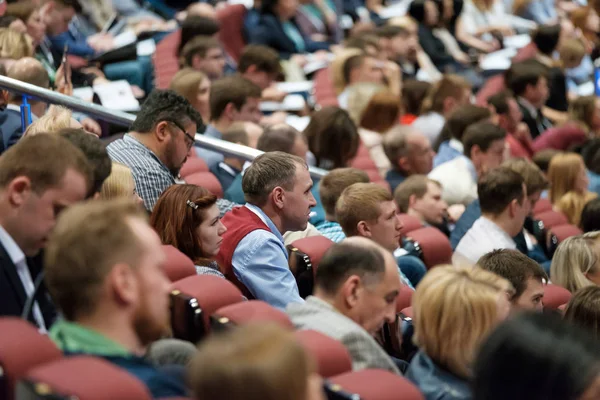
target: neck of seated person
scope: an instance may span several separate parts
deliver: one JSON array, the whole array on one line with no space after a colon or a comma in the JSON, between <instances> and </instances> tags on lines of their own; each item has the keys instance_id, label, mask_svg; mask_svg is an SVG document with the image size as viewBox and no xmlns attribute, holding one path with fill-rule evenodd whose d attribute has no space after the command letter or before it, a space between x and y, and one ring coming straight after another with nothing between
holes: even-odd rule
<instances>
[{"instance_id":1,"label":"neck of seated person","mask_svg":"<svg viewBox=\"0 0 600 400\"><path fill-rule=\"evenodd\" d=\"M244 168L243 167L245 161L234 157L230 157L232 158L226 158L224 159L224 163L234 169L240 171Z\"/></svg>"},{"instance_id":2,"label":"neck of seated person","mask_svg":"<svg viewBox=\"0 0 600 400\"><path fill-rule=\"evenodd\" d=\"M495 215L491 213L486 213L482 212L482 217L483 217L491 221L512 238L519 234L523 228L523 224L518 224L520 223L516 219L512 218L508 215L508 210L505 209L502 213Z\"/></svg>"}]
</instances>

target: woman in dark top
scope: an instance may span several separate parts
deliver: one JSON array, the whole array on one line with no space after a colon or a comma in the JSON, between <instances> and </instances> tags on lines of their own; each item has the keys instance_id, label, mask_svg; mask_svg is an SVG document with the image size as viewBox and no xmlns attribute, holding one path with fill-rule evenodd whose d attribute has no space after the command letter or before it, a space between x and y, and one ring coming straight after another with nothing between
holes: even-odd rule
<instances>
[{"instance_id":1,"label":"woman in dark top","mask_svg":"<svg viewBox=\"0 0 600 400\"><path fill-rule=\"evenodd\" d=\"M294 55L306 53L312 53L321 50L329 50L329 43L314 41L307 37L303 36L295 20L298 8L298 4L297 0L262 0L261 15L259 24L255 31L250 33L250 38L252 43L265 45L277 50L283 59L288 59Z\"/></svg>"}]
</instances>

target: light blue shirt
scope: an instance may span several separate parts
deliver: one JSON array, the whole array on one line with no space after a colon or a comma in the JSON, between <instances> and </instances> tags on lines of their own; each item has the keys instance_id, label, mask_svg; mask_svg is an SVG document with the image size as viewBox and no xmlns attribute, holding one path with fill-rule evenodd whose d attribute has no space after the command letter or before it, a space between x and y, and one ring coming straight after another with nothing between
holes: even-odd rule
<instances>
[{"instance_id":1,"label":"light blue shirt","mask_svg":"<svg viewBox=\"0 0 600 400\"><path fill-rule=\"evenodd\" d=\"M202 158L207 164L209 168L215 168L219 163L224 161L224 157L223 154L210 150L199 147L196 147L196 152L199 158ZM204 134L206 136L217 139L222 139L222 133L215 128L211 123L206 128Z\"/></svg>"},{"instance_id":2,"label":"light blue shirt","mask_svg":"<svg viewBox=\"0 0 600 400\"><path fill-rule=\"evenodd\" d=\"M271 232L259 228L245 236L238 244L233 254L232 261L233 270L238 280L245 285L256 299L264 301L277 308L284 310L291 303L301 303L305 301L300 297L295 279L288 267L288 255L282 234L266 214L259 208L250 204L245 204L247 208L258 216L269 228Z\"/></svg>"}]
</instances>

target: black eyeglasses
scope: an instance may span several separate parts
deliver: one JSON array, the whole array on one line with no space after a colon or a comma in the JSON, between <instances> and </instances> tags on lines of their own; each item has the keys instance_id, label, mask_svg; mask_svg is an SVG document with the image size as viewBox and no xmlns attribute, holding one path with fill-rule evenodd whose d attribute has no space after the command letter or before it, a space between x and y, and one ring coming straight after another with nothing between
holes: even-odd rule
<instances>
[{"instance_id":1,"label":"black eyeglasses","mask_svg":"<svg viewBox=\"0 0 600 400\"><path fill-rule=\"evenodd\" d=\"M168 122L174 125L183 132L186 138L188 150L192 148L194 144L195 140L193 136L188 133L180 124L172 120L169 120L165 122Z\"/></svg>"}]
</instances>

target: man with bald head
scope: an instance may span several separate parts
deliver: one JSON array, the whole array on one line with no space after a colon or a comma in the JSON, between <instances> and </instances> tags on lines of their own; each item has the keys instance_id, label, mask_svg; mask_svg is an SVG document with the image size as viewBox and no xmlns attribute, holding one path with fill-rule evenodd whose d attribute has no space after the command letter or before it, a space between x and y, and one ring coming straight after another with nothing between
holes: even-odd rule
<instances>
[{"instance_id":1,"label":"man with bald head","mask_svg":"<svg viewBox=\"0 0 600 400\"><path fill-rule=\"evenodd\" d=\"M315 279L314 294L306 299L305 303L291 304L287 307L287 311L296 328L316 330L341 342L348 350L352 359L354 370L371 368L384 369L399 374L396 364L373 338L385 322L393 322L396 317L396 299L402 286L397 270L397 264L391 253L371 240L360 237L352 237L334 245L326 252L319 265Z\"/></svg>"},{"instance_id":2,"label":"man with bald head","mask_svg":"<svg viewBox=\"0 0 600 400\"><path fill-rule=\"evenodd\" d=\"M22 95L11 92L6 108L0 112L0 126L2 130L2 142L0 145L0 151L3 152L18 141L21 137L23 133L21 118L20 106L22 102ZM22 58L11 65L7 73L8 77L46 89L49 87L50 82L48 74L42 64L37 60L33 58ZM43 115L48 105L44 102L31 99L28 101L31 109L31 119L35 120Z\"/></svg>"}]
</instances>

